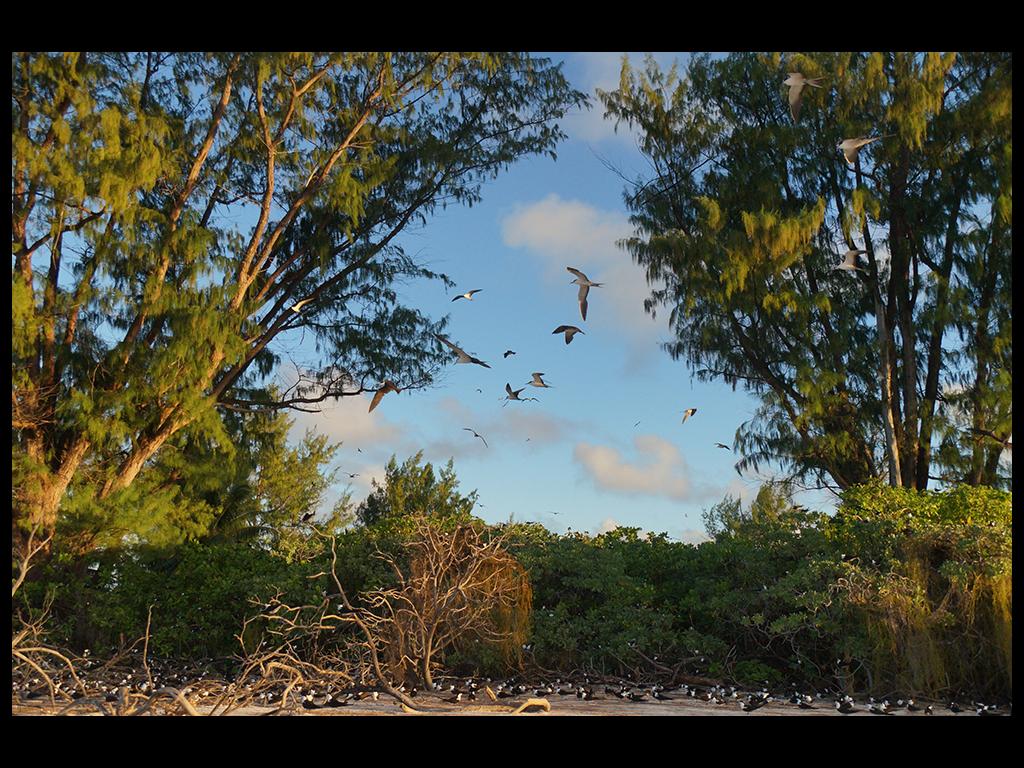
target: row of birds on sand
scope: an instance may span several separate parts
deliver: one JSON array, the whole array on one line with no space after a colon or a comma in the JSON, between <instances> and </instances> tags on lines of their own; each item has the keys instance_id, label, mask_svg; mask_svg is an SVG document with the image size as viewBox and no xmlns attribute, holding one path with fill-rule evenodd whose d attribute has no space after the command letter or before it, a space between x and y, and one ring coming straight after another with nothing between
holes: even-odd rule
<instances>
[{"instance_id":1,"label":"row of birds on sand","mask_svg":"<svg viewBox=\"0 0 1024 768\"><path fill-rule=\"evenodd\" d=\"M432 692L445 702L454 704L473 702L485 693L493 700L530 696L538 697L573 696L578 700L589 701L613 698L631 702L664 702L687 699L718 705L734 704L745 712L752 712L772 703L783 706L793 705L802 710L817 710L822 713L833 709L840 714L862 713L891 716L901 711L911 714L933 715L935 710L934 705L917 702L913 698L876 700L873 696L859 706L852 696L825 691L808 694L793 691L789 696L773 694L765 687L758 691L744 693L735 686L714 685L701 686L684 683L677 686L667 686L660 684L642 685L629 681L621 681L615 685L603 684L603 694L597 691L598 684L587 677L581 682L558 679L533 685L514 679L500 681L467 679L445 684L435 681ZM1004 710L998 705L975 702L972 707L979 716L1002 716L1010 713L1011 706ZM954 700L945 705L947 711L957 714L967 711ZM403 691L415 697L416 689L408 690Z\"/></svg>"}]
</instances>

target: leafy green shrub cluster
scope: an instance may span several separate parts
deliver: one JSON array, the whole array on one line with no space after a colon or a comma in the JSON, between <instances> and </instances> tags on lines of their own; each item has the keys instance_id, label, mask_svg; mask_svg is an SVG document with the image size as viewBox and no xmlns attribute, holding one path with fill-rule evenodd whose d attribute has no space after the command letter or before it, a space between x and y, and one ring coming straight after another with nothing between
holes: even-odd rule
<instances>
[{"instance_id":1,"label":"leafy green shrub cluster","mask_svg":"<svg viewBox=\"0 0 1024 768\"><path fill-rule=\"evenodd\" d=\"M876 484L848 489L834 515L809 511L793 504L785 487L766 485L748 508L729 498L707 511L704 519L711 539L696 546L626 527L592 537L578 532L559 536L533 523L491 527L508 534L509 551L529 573L533 609L528 652L521 659L549 670L624 674L641 670L707 675L745 684L837 685L848 691L938 696L962 691L981 696L1010 696L1012 667L1012 507L1010 494L978 486L924 493ZM136 548L113 551L98 558L99 568L50 564L50 575L31 584L18 599L41 604L44 591L56 595L52 613L67 642L98 648L141 637L152 605L151 652L169 656L223 656L240 652L237 636L246 618L259 612L251 599L265 601L278 594L291 605L316 604L334 587L326 579L330 556L322 539L307 535L306 545L277 553L258 541L217 540L186 544L160 556ZM473 496L461 496L450 465L438 479L418 455L401 465L390 463L387 480L358 512L364 523L336 533L337 573L349 596L393 585L394 575L376 554L383 550L401 561L409 515L426 508L437 525L484 524L471 515ZM496 675L510 671L508 659L481 642L456 644L443 662L450 669ZM258 643L261 625L252 624L245 641Z\"/></svg>"},{"instance_id":2,"label":"leafy green shrub cluster","mask_svg":"<svg viewBox=\"0 0 1024 768\"><path fill-rule=\"evenodd\" d=\"M620 672L657 665L725 677L747 684L758 682L838 685L852 691L931 693L969 691L979 694L1009 696L1012 667L1011 499L1009 493L975 486L925 493L868 484L846 492L836 514L829 516L792 505L785 490L767 485L748 510L729 498L706 514L712 540L697 546L669 541L664 534L641 537L636 529L624 528L594 537L577 534L561 537L524 531L517 555L529 570L534 587L534 652L540 666L561 669L576 667Z\"/></svg>"}]
</instances>

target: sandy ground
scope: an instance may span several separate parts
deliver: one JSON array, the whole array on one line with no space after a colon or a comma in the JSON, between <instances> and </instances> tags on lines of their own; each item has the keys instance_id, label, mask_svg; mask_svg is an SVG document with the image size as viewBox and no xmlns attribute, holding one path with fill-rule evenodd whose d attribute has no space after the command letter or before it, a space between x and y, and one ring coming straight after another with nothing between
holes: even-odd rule
<instances>
[{"instance_id":1,"label":"sandy ground","mask_svg":"<svg viewBox=\"0 0 1024 768\"><path fill-rule=\"evenodd\" d=\"M720 705L684 698L662 702L652 701L636 702L622 701L614 697L583 701L570 696L552 696L547 699L550 705L550 712L523 713L524 716L540 717L561 716L726 716L752 717L797 716L870 717L866 704L857 703L858 711L850 715L840 715L830 701L816 702L815 709L805 710L784 702L773 702L753 712L742 712L738 702ZM294 716L331 717L336 716L442 716L459 715L480 716L509 715L514 707L524 702L525 698L509 700L513 705L472 702L465 705L446 703L437 698L420 696L415 701L424 710L414 713L403 712L401 706L392 700L363 700L345 707L310 710L295 708L287 714ZM14 705L11 713L17 715L39 715L56 714L51 707ZM274 713L274 707L243 707L230 712L227 716L259 716ZM957 716L942 705L933 705L935 716ZM892 717L922 717L924 713L912 713L904 709L893 712ZM99 712L82 709L73 714L100 716ZM968 709L958 715L964 717L977 717L973 710ZM209 707L199 706L199 712L209 715Z\"/></svg>"}]
</instances>

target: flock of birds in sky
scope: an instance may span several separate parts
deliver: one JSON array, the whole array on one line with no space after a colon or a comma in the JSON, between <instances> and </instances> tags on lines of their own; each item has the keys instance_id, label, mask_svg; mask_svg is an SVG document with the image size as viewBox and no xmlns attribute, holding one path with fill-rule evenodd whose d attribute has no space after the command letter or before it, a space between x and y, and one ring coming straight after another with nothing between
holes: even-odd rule
<instances>
[{"instance_id":1,"label":"flock of birds in sky","mask_svg":"<svg viewBox=\"0 0 1024 768\"><path fill-rule=\"evenodd\" d=\"M805 87L821 88L822 77L809 78L798 72L791 72L782 84L789 87L788 100L793 122L798 123ZM573 267L566 267L567 271L575 276L571 283L579 286L577 298L581 317L584 322L587 318L589 293L591 288L603 287L603 283L593 281L582 271ZM538 401L537 397L526 397L521 394L529 387L546 388L552 386L543 380L544 372L533 372L531 380L518 389L513 389L510 382L506 382L503 408L510 402ZM847 138L836 145L852 168L861 149L887 136ZM490 364L470 354L446 338L438 335L437 339L455 354L455 364L474 364L490 369ZM866 272L858 263L858 258L869 253L864 249L850 247L843 255L842 260L833 270ZM399 393L403 390L390 380L385 380L375 393L369 405L369 413L377 408L384 396L392 392ZM579 326L564 324L553 329L552 334L563 334L566 346L572 342L576 335L585 333ZM453 297L452 302L460 300L472 301L483 289L473 289ZM474 438L479 439L487 446L486 438L470 427L464 427L463 431L470 432ZM698 411L691 407L683 411L682 424ZM731 450L729 446L720 442L715 442L716 448ZM503 353L504 360L517 353L510 349ZM291 308L298 313L304 302L300 302Z\"/></svg>"},{"instance_id":2,"label":"flock of birds in sky","mask_svg":"<svg viewBox=\"0 0 1024 768\"><path fill-rule=\"evenodd\" d=\"M541 372L531 372L531 379L518 389L513 389L510 382L506 382L505 389L506 395L502 399L504 408L510 402L539 401L536 397L522 396L527 387L544 388L553 388L543 377L548 374ZM586 321L588 310L588 297L591 288L603 287L604 283L592 281L585 273L573 267L566 267L567 271L576 277L569 283L578 285L577 300L582 321ZM472 364L491 369L491 365L467 352L443 336L437 335L437 339L455 353L455 364ZM368 411L371 412L378 406L385 395L391 392L400 393L401 389L392 380L385 380L372 399ZM577 334L586 334L582 329L574 325L563 324L553 329L552 334L563 334L566 345L570 344ZM462 299L470 301L484 289L473 289L453 297L452 302ZM484 445L488 446L486 439L470 426L463 429L482 441ZM697 412L697 408L688 408L683 413L682 424ZM502 354L504 359L517 354L514 350L508 349ZM717 442L718 447L729 450L728 446Z\"/></svg>"}]
</instances>

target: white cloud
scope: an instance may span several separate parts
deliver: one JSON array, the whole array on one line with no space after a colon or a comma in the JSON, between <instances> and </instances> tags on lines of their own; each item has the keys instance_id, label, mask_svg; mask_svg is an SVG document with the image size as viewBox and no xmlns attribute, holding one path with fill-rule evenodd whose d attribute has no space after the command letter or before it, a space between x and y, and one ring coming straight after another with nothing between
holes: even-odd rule
<instances>
[{"instance_id":1,"label":"white cloud","mask_svg":"<svg viewBox=\"0 0 1024 768\"><path fill-rule=\"evenodd\" d=\"M387 420L379 409L369 414L370 397L364 394L342 398L336 402L330 400L318 405L322 410L318 413L297 412L294 416L294 422L291 432L292 439L300 439L306 429L325 435L333 442L344 441L345 448L383 444L393 441L400 435L401 430L397 425Z\"/></svg>"},{"instance_id":2,"label":"white cloud","mask_svg":"<svg viewBox=\"0 0 1024 768\"><path fill-rule=\"evenodd\" d=\"M655 435L644 435L633 438L638 460L634 462L628 460L614 448L578 442L573 452L574 460L581 465L597 486L602 489L631 495L635 494L661 496L680 501L693 499L695 495L686 461L676 446Z\"/></svg>"},{"instance_id":3,"label":"white cloud","mask_svg":"<svg viewBox=\"0 0 1024 768\"><path fill-rule=\"evenodd\" d=\"M608 533L616 529L621 526L614 518L608 517L603 520L597 530L597 534L601 534Z\"/></svg>"},{"instance_id":4,"label":"white cloud","mask_svg":"<svg viewBox=\"0 0 1024 768\"><path fill-rule=\"evenodd\" d=\"M464 457L483 458L486 451L499 451L505 446L511 444L522 446L529 440L532 445L552 444L588 429L587 424L536 409L531 403L512 404L508 407L482 413L475 412L455 398L445 397L437 405L438 410L448 415L454 428L453 435L428 441L423 447L425 455L430 459L438 460L457 459ZM464 432L463 427L474 429L488 442L488 448L469 432Z\"/></svg>"},{"instance_id":5,"label":"white cloud","mask_svg":"<svg viewBox=\"0 0 1024 768\"><path fill-rule=\"evenodd\" d=\"M624 212L601 210L579 200L564 200L554 193L539 201L520 206L502 220L503 241L506 245L527 249L541 262L546 285L559 287L573 298L577 287L571 284L573 277L565 268L570 265L586 273L591 280L604 283L603 287L590 289L587 324L623 332L634 341L647 342L653 352L656 340L663 330L664 319L655 320L644 311L643 302L650 294L645 273L616 242L632 235L633 228Z\"/></svg>"}]
</instances>

